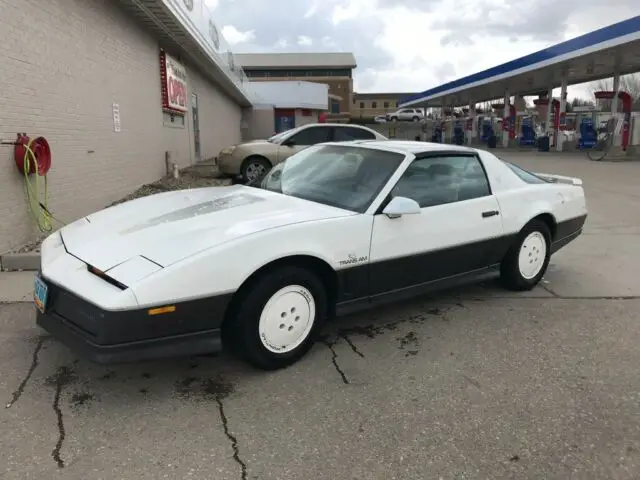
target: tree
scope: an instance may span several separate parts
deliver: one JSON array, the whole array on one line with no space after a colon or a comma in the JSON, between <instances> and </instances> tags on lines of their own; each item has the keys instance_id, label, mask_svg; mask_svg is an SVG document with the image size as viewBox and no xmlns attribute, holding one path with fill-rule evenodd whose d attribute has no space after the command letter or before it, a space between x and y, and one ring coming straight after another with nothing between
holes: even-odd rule
<instances>
[{"instance_id":1,"label":"tree","mask_svg":"<svg viewBox=\"0 0 640 480\"><path fill-rule=\"evenodd\" d=\"M640 110L640 73L636 73L620 76L620 89L630 94L633 100L632 110ZM608 79L603 79L593 82L590 89L592 93L599 91L611 91L613 88L613 78L606 78ZM601 102L603 109L610 108L611 102L607 100Z\"/></svg>"},{"instance_id":2,"label":"tree","mask_svg":"<svg viewBox=\"0 0 640 480\"><path fill-rule=\"evenodd\" d=\"M592 106L596 103L594 101L583 99L578 97L574 97L571 102L571 106L575 107L576 106Z\"/></svg>"}]
</instances>

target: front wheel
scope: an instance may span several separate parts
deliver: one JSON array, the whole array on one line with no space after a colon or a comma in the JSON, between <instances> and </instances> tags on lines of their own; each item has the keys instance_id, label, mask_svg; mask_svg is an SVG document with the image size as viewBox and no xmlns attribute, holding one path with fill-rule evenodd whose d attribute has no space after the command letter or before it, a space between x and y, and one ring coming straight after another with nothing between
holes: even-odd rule
<instances>
[{"instance_id":1,"label":"front wheel","mask_svg":"<svg viewBox=\"0 0 640 480\"><path fill-rule=\"evenodd\" d=\"M550 254L551 236L549 228L545 223L539 220L532 220L522 229L501 263L501 279L506 288L517 291L531 290L539 283L546 271L550 260Z\"/></svg>"},{"instance_id":2,"label":"front wheel","mask_svg":"<svg viewBox=\"0 0 640 480\"><path fill-rule=\"evenodd\" d=\"M248 157L243 163L241 170L242 181L245 183L255 183L260 181L266 174L271 169L271 165L269 161L262 157L256 157Z\"/></svg>"},{"instance_id":3,"label":"front wheel","mask_svg":"<svg viewBox=\"0 0 640 480\"><path fill-rule=\"evenodd\" d=\"M258 368L265 370L273 370L289 366L303 357L313 346L315 337L325 320L327 309L327 295L323 284L316 275L305 269L291 266L280 268L258 279L242 299L233 324L231 328L236 329L235 335L240 351L249 363Z\"/></svg>"}]
</instances>

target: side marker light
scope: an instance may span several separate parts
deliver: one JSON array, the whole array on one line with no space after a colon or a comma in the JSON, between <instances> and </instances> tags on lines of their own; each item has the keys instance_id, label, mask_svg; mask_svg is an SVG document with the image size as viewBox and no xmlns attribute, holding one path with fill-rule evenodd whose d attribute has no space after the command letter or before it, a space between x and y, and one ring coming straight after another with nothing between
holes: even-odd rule
<instances>
[{"instance_id":1,"label":"side marker light","mask_svg":"<svg viewBox=\"0 0 640 480\"><path fill-rule=\"evenodd\" d=\"M148 315L157 315L167 313L175 312L176 308L176 307L172 305L173 306L167 306L150 309L148 311Z\"/></svg>"}]
</instances>

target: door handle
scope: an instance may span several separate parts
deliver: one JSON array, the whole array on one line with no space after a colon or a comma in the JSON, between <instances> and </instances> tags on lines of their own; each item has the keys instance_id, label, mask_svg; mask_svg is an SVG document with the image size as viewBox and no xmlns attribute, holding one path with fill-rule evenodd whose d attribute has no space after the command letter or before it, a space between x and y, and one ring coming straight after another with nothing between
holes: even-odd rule
<instances>
[{"instance_id":1,"label":"door handle","mask_svg":"<svg viewBox=\"0 0 640 480\"><path fill-rule=\"evenodd\" d=\"M499 215L499 211L495 210L492 210L488 211L482 212L482 217L485 218L491 217L494 216Z\"/></svg>"}]
</instances>

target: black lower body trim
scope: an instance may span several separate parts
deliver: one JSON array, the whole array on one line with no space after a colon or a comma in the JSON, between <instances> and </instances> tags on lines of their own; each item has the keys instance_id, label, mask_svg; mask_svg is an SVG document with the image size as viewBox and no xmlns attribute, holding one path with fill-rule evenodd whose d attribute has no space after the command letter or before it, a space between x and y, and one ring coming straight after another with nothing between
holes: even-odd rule
<instances>
[{"instance_id":1,"label":"black lower body trim","mask_svg":"<svg viewBox=\"0 0 640 480\"><path fill-rule=\"evenodd\" d=\"M220 329L151 339L120 344L102 345L93 342L84 336L75 328L63 319L53 314L43 314L38 311L36 323L76 354L89 361L99 364L107 364L128 363L170 357L189 356L219 352L222 348L221 333Z\"/></svg>"},{"instance_id":2,"label":"black lower body trim","mask_svg":"<svg viewBox=\"0 0 640 480\"><path fill-rule=\"evenodd\" d=\"M574 240L582 233L582 229L579 230L560 239L558 239L552 242L550 250L552 255L559 250Z\"/></svg>"},{"instance_id":3,"label":"black lower body trim","mask_svg":"<svg viewBox=\"0 0 640 480\"><path fill-rule=\"evenodd\" d=\"M336 305L336 316L346 315L370 308L398 301L407 300L422 295L484 281L492 279L499 275L499 263L488 267L479 269L469 272L431 281L416 285L370 296L350 301L342 302Z\"/></svg>"},{"instance_id":4,"label":"black lower body trim","mask_svg":"<svg viewBox=\"0 0 640 480\"><path fill-rule=\"evenodd\" d=\"M517 234L512 234L486 240L384 261L349 268L338 272L338 301L336 305L336 315L340 316L384 304L407 299L441 290L453 288L494 278L500 274L500 264L508 250L516 239ZM583 215L558 223L550 250L552 255L578 237L582 232L587 216Z\"/></svg>"},{"instance_id":5,"label":"black lower body trim","mask_svg":"<svg viewBox=\"0 0 640 480\"><path fill-rule=\"evenodd\" d=\"M583 215L559 222L558 222L555 234L556 239L563 239L566 237L576 234L581 231L586 221L587 215Z\"/></svg>"},{"instance_id":6,"label":"black lower body trim","mask_svg":"<svg viewBox=\"0 0 640 480\"><path fill-rule=\"evenodd\" d=\"M225 294L175 303L169 302L157 307L171 306L166 312L151 314L149 307L120 311L106 310L80 297L74 293L45 279L38 272L38 276L47 286L45 313L37 310L36 323L54 337L82 357L101 364L131 362L166 357L213 353L221 349L221 328L232 294Z\"/></svg>"},{"instance_id":7,"label":"black lower body trim","mask_svg":"<svg viewBox=\"0 0 640 480\"><path fill-rule=\"evenodd\" d=\"M577 238L582 233L584 225L586 221L587 215L584 215L577 217L558 223L556 234L550 249L552 254L553 254Z\"/></svg>"}]
</instances>

